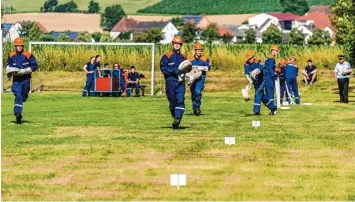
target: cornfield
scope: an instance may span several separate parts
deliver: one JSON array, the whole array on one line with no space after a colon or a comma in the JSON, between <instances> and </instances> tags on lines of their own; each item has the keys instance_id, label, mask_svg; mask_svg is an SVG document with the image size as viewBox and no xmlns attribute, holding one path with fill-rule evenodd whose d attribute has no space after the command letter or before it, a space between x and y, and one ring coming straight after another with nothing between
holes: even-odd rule
<instances>
[{"instance_id":1,"label":"cornfield","mask_svg":"<svg viewBox=\"0 0 355 202\"><path fill-rule=\"evenodd\" d=\"M75 72L73 71L81 71L84 64L88 62L90 56L101 55L102 59L101 64L108 63L112 66L116 62L124 67L128 67L132 65L136 66L139 70L149 71L151 67L151 47L135 46L87 46L33 45L32 51L38 62L41 71L55 71L57 70ZM241 71L245 61L244 56L245 51L249 49L255 50L257 57L264 59L269 53L269 45L236 45L205 45L205 55L212 60L214 70L229 71ZM337 61L337 54L343 52L343 46L300 46L282 45L278 60L282 57L287 58L291 56L295 56L300 67L305 66L308 59L312 59L315 65L319 68L333 69ZM157 45L155 51L155 65L159 68L159 62L162 54L167 52L171 49L171 45ZM184 44L181 51L188 57L193 54L192 44ZM4 44L4 59L13 48L11 44Z\"/></svg>"}]
</instances>

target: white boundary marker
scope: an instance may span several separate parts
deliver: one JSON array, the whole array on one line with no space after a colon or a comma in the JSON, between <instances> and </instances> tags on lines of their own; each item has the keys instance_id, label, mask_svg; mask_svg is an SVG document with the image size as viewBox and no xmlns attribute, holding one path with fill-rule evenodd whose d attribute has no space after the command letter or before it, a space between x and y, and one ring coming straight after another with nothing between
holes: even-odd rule
<instances>
[{"instance_id":1,"label":"white boundary marker","mask_svg":"<svg viewBox=\"0 0 355 202\"><path fill-rule=\"evenodd\" d=\"M153 43L134 43L106 42L36 42L30 41L29 44L29 52L33 53L32 52L32 45L82 45L101 46L151 46L152 48L152 56L151 75L151 96L155 95L154 94L154 79L155 63L154 65L155 59L155 44ZM32 90L32 84L31 86L30 93Z\"/></svg>"}]
</instances>

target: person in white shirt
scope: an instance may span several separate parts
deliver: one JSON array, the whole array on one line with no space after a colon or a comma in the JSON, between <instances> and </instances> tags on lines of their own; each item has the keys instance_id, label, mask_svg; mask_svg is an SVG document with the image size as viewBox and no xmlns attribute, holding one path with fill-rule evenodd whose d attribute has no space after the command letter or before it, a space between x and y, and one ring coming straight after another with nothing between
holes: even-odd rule
<instances>
[{"instance_id":1,"label":"person in white shirt","mask_svg":"<svg viewBox=\"0 0 355 202\"><path fill-rule=\"evenodd\" d=\"M352 72L352 70L350 65L346 60L345 62L345 58L344 54L339 54L341 55L338 55L339 62L337 63L334 71L335 81L337 81L339 89L340 101L340 103L348 103L348 95L349 81L350 75Z\"/></svg>"}]
</instances>

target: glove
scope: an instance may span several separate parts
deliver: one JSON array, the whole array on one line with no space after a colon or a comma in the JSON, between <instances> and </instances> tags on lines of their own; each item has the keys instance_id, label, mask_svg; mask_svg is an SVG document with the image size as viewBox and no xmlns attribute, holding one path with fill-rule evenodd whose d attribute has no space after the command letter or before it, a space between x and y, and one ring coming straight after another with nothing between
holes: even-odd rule
<instances>
[{"instance_id":1,"label":"glove","mask_svg":"<svg viewBox=\"0 0 355 202\"><path fill-rule=\"evenodd\" d=\"M207 73L208 69L208 66L195 66L193 67L198 67L196 68L200 71L206 71Z\"/></svg>"},{"instance_id":2,"label":"glove","mask_svg":"<svg viewBox=\"0 0 355 202\"><path fill-rule=\"evenodd\" d=\"M253 82L253 81L248 74L246 77L249 83L252 84Z\"/></svg>"},{"instance_id":3,"label":"glove","mask_svg":"<svg viewBox=\"0 0 355 202\"><path fill-rule=\"evenodd\" d=\"M191 75L188 73L187 74L186 72L185 77L189 79L188 82L189 87L191 85L192 85L195 80L195 78Z\"/></svg>"},{"instance_id":4,"label":"glove","mask_svg":"<svg viewBox=\"0 0 355 202\"><path fill-rule=\"evenodd\" d=\"M22 69L20 69L17 73L17 75L21 75L30 74L32 73L32 70L29 66L28 68Z\"/></svg>"},{"instance_id":5,"label":"glove","mask_svg":"<svg viewBox=\"0 0 355 202\"><path fill-rule=\"evenodd\" d=\"M12 67L8 66L6 68L6 74L10 74L8 75L12 74L10 75L15 74L20 70L20 69L16 67Z\"/></svg>"}]
</instances>

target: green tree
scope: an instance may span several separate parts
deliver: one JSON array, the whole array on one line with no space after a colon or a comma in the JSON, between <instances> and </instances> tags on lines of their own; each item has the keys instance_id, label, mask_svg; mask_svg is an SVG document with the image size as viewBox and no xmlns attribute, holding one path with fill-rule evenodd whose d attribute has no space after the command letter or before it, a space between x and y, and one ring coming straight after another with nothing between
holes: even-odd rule
<instances>
[{"instance_id":1,"label":"green tree","mask_svg":"<svg viewBox=\"0 0 355 202\"><path fill-rule=\"evenodd\" d=\"M102 33L102 34L100 38L100 42L112 42L112 40L109 32L106 32Z\"/></svg>"},{"instance_id":2,"label":"green tree","mask_svg":"<svg viewBox=\"0 0 355 202\"><path fill-rule=\"evenodd\" d=\"M256 42L256 31L253 29L249 29L245 31L246 36L245 41L246 43L251 44L255 44Z\"/></svg>"},{"instance_id":3,"label":"green tree","mask_svg":"<svg viewBox=\"0 0 355 202\"><path fill-rule=\"evenodd\" d=\"M296 29L292 29L289 35L289 43L292 44L296 45L300 45L304 44L304 35L301 31Z\"/></svg>"},{"instance_id":4,"label":"green tree","mask_svg":"<svg viewBox=\"0 0 355 202\"><path fill-rule=\"evenodd\" d=\"M182 19L178 17L173 18L171 20L172 24L174 24L174 26L178 27L179 26L183 26L184 24Z\"/></svg>"},{"instance_id":5,"label":"green tree","mask_svg":"<svg viewBox=\"0 0 355 202\"><path fill-rule=\"evenodd\" d=\"M58 38L58 41L63 42L70 42L71 40L69 36L67 34L61 33Z\"/></svg>"},{"instance_id":6,"label":"green tree","mask_svg":"<svg viewBox=\"0 0 355 202\"><path fill-rule=\"evenodd\" d=\"M98 2L93 1L95 0L90 0L88 7L88 12L91 13L98 13L100 10L101 9Z\"/></svg>"},{"instance_id":7,"label":"green tree","mask_svg":"<svg viewBox=\"0 0 355 202\"><path fill-rule=\"evenodd\" d=\"M299 15L304 15L309 9L309 5L307 1L308 0L280 0L280 3L283 9L283 12L290 12Z\"/></svg>"},{"instance_id":8,"label":"green tree","mask_svg":"<svg viewBox=\"0 0 355 202\"><path fill-rule=\"evenodd\" d=\"M154 28L150 28L147 33L148 34L147 36L148 42L150 42L159 43L162 38L162 28L156 27L152 27Z\"/></svg>"},{"instance_id":9,"label":"green tree","mask_svg":"<svg viewBox=\"0 0 355 202\"><path fill-rule=\"evenodd\" d=\"M40 38L43 33L43 32L36 23L33 23L33 25L29 31L29 36L30 40L40 40Z\"/></svg>"},{"instance_id":10,"label":"green tree","mask_svg":"<svg viewBox=\"0 0 355 202\"><path fill-rule=\"evenodd\" d=\"M9 6L11 7L5 7L4 13L5 12L7 14L13 14L17 12L15 8L11 5Z\"/></svg>"},{"instance_id":11,"label":"green tree","mask_svg":"<svg viewBox=\"0 0 355 202\"><path fill-rule=\"evenodd\" d=\"M233 38L234 37L228 34L224 34L222 38L223 43L226 44L230 43Z\"/></svg>"},{"instance_id":12,"label":"green tree","mask_svg":"<svg viewBox=\"0 0 355 202\"><path fill-rule=\"evenodd\" d=\"M355 5L354 1L350 0L338 0L336 4L334 5L333 10L333 11L335 15L332 19L333 24L336 28L336 43L339 44L344 44L345 46L345 53L349 61L353 64L355 63L355 9Z\"/></svg>"},{"instance_id":13,"label":"green tree","mask_svg":"<svg viewBox=\"0 0 355 202\"><path fill-rule=\"evenodd\" d=\"M133 33L129 31L129 32L120 33L120 36L119 34L118 39L123 40L130 40L131 38L131 33Z\"/></svg>"},{"instance_id":14,"label":"green tree","mask_svg":"<svg viewBox=\"0 0 355 202\"><path fill-rule=\"evenodd\" d=\"M134 33L133 38L134 41L137 42L148 42L148 33L140 32L136 32L138 33Z\"/></svg>"},{"instance_id":15,"label":"green tree","mask_svg":"<svg viewBox=\"0 0 355 202\"><path fill-rule=\"evenodd\" d=\"M55 8L58 4L58 0L46 0L44 4L42 8L41 6L41 12L52 12L56 9Z\"/></svg>"},{"instance_id":16,"label":"green tree","mask_svg":"<svg viewBox=\"0 0 355 202\"><path fill-rule=\"evenodd\" d=\"M316 29L312 31L314 32L310 38L309 37L308 44L313 45L329 45L331 43L331 39L329 33L320 29Z\"/></svg>"},{"instance_id":17,"label":"green tree","mask_svg":"<svg viewBox=\"0 0 355 202\"><path fill-rule=\"evenodd\" d=\"M120 5L112 5L114 6L106 7L105 11L101 16L101 20L100 25L105 29L112 29L122 18L126 16L126 15L123 9Z\"/></svg>"},{"instance_id":18,"label":"green tree","mask_svg":"<svg viewBox=\"0 0 355 202\"><path fill-rule=\"evenodd\" d=\"M197 27L194 24L190 23L185 23L183 29L183 36L182 36L185 42L188 43L189 43L193 42L196 36L196 32L198 31Z\"/></svg>"},{"instance_id":19,"label":"green tree","mask_svg":"<svg viewBox=\"0 0 355 202\"><path fill-rule=\"evenodd\" d=\"M78 12L78 5L72 0L66 3L62 4L61 4L55 7L54 11L57 12Z\"/></svg>"},{"instance_id":20,"label":"green tree","mask_svg":"<svg viewBox=\"0 0 355 202\"><path fill-rule=\"evenodd\" d=\"M219 37L218 33L218 29L216 24L210 24L207 28L207 29L202 32L202 35L203 39L207 41L207 43L211 43Z\"/></svg>"},{"instance_id":21,"label":"green tree","mask_svg":"<svg viewBox=\"0 0 355 202\"><path fill-rule=\"evenodd\" d=\"M92 38L96 41L94 42L99 42L102 34L99 32L95 32L92 34Z\"/></svg>"},{"instance_id":22,"label":"green tree","mask_svg":"<svg viewBox=\"0 0 355 202\"><path fill-rule=\"evenodd\" d=\"M276 25L272 24L267 30L262 33L262 37L263 43L270 44L277 44L281 43L283 36L282 32L280 31Z\"/></svg>"},{"instance_id":23,"label":"green tree","mask_svg":"<svg viewBox=\"0 0 355 202\"><path fill-rule=\"evenodd\" d=\"M30 32L30 30L35 23L30 21L24 21L21 25L21 29L19 31L20 36L23 37L28 37Z\"/></svg>"},{"instance_id":24,"label":"green tree","mask_svg":"<svg viewBox=\"0 0 355 202\"><path fill-rule=\"evenodd\" d=\"M50 34L42 34L39 38L40 41L55 41L56 39Z\"/></svg>"},{"instance_id":25,"label":"green tree","mask_svg":"<svg viewBox=\"0 0 355 202\"><path fill-rule=\"evenodd\" d=\"M93 40L91 40L92 38L90 34L84 32L80 32L77 37L76 41L81 42L90 42Z\"/></svg>"}]
</instances>

